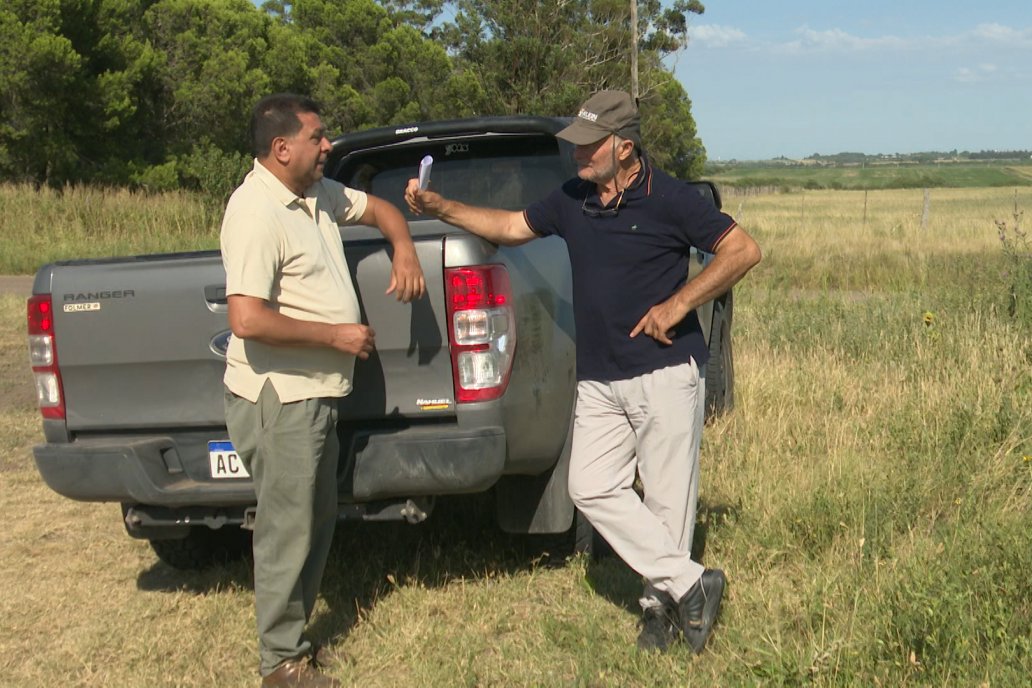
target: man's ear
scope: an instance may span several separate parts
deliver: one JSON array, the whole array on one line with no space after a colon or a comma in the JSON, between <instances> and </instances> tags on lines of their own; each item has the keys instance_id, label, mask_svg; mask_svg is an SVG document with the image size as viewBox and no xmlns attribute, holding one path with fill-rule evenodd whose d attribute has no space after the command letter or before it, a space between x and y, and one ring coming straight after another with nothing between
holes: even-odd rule
<instances>
[{"instance_id":1,"label":"man's ear","mask_svg":"<svg viewBox=\"0 0 1032 688\"><path fill-rule=\"evenodd\" d=\"M288 165L290 158L290 147L286 138L282 137L275 137L271 144L270 152L275 159L282 165Z\"/></svg>"},{"instance_id":2,"label":"man's ear","mask_svg":"<svg viewBox=\"0 0 1032 688\"><path fill-rule=\"evenodd\" d=\"M629 139L621 139L618 149L618 153L619 159L624 160L630 159L634 151L635 143Z\"/></svg>"}]
</instances>

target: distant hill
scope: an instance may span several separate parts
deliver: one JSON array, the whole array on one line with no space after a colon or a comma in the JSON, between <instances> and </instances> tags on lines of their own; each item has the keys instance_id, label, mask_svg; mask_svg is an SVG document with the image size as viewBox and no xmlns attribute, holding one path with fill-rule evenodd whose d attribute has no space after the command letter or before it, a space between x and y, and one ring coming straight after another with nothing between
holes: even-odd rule
<instances>
[{"instance_id":1,"label":"distant hill","mask_svg":"<svg viewBox=\"0 0 1032 688\"><path fill-rule=\"evenodd\" d=\"M762 161L724 161L707 163L704 172L705 177L726 186L739 187L771 187L783 189L858 189L1032 186L1032 151L996 151L964 152L950 151L875 155L846 152L830 155L815 154L803 159L778 158Z\"/></svg>"},{"instance_id":2,"label":"distant hill","mask_svg":"<svg viewBox=\"0 0 1032 688\"><path fill-rule=\"evenodd\" d=\"M1032 150L990 151L973 152L952 150L945 152L934 151L910 153L872 154L853 152L842 152L829 155L816 153L806 157L797 159L781 156L767 160L744 160L710 161L713 166L764 164L771 165L809 165L813 164L836 165L848 165L909 163L909 164L982 161L1014 162L1023 161L1032 162Z\"/></svg>"}]
</instances>

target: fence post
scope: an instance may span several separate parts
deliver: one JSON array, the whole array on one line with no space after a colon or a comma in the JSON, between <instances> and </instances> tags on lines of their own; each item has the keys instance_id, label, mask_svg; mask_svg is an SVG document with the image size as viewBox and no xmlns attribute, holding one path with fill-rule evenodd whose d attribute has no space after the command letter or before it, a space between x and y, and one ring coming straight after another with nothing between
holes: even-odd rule
<instances>
[{"instance_id":1,"label":"fence post","mask_svg":"<svg viewBox=\"0 0 1032 688\"><path fill-rule=\"evenodd\" d=\"M921 221L921 228L925 230L927 223L929 214L930 204L930 191L927 187L924 190L924 200L922 216Z\"/></svg>"}]
</instances>

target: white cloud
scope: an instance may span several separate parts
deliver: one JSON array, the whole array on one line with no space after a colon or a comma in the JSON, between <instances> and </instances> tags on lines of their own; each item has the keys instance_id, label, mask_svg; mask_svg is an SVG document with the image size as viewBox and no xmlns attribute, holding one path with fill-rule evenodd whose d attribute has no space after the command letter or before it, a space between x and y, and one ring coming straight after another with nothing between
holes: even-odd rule
<instances>
[{"instance_id":1,"label":"white cloud","mask_svg":"<svg viewBox=\"0 0 1032 688\"><path fill-rule=\"evenodd\" d=\"M971 33L972 36L980 41L987 41L997 43L1017 45L1032 45L1032 29L1028 29L1020 30L994 23L978 25Z\"/></svg>"},{"instance_id":2,"label":"white cloud","mask_svg":"<svg viewBox=\"0 0 1032 688\"><path fill-rule=\"evenodd\" d=\"M779 44L775 47L778 51L794 53L820 51L854 52L878 49L902 49L908 47L910 41L896 36L883 36L870 38L855 36L837 28L818 31L805 26L794 31L800 37L796 40Z\"/></svg>"},{"instance_id":3,"label":"white cloud","mask_svg":"<svg viewBox=\"0 0 1032 688\"><path fill-rule=\"evenodd\" d=\"M787 41L770 43L766 46L775 52L790 53L832 52L851 53L874 51L922 51L944 49L974 48L988 44L1021 48L1032 47L1032 28L1018 29L989 22L956 34L932 36L907 36L885 35L869 37L855 35L838 28L816 30L804 25L794 30L797 38Z\"/></svg>"},{"instance_id":4,"label":"white cloud","mask_svg":"<svg viewBox=\"0 0 1032 688\"><path fill-rule=\"evenodd\" d=\"M980 80L977 71L967 67L963 67L956 70L954 74L954 80L961 83L975 83Z\"/></svg>"},{"instance_id":5,"label":"white cloud","mask_svg":"<svg viewBox=\"0 0 1032 688\"><path fill-rule=\"evenodd\" d=\"M708 25L694 25L689 27L688 32L691 42L704 45L708 47L726 47L730 45L747 42L747 37L745 33L737 28L713 24Z\"/></svg>"},{"instance_id":6,"label":"white cloud","mask_svg":"<svg viewBox=\"0 0 1032 688\"><path fill-rule=\"evenodd\" d=\"M732 47L743 50L792 55L825 54L869 54L878 55L915 53L942 54L944 58L964 52L996 50L992 59L1002 59L997 50L1007 50L1025 52L1032 47L1032 27L1020 29L993 23L985 23L956 33L935 35L892 35L860 36L840 28L814 29L804 25L794 30L794 37L788 40L758 39L735 27L716 24L703 24L689 27L690 45L703 50ZM954 80L967 81L982 79L993 72L1014 71L1014 65L1002 68L979 66L956 70Z\"/></svg>"},{"instance_id":7,"label":"white cloud","mask_svg":"<svg viewBox=\"0 0 1032 688\"><path fill-rule=\"evenodd\" d=\"M959 68L954 72L953 79L958 82L963 83L978 83L987 81L999 71L997 65L988 63L984 63L974 67L963 67Z\"/></svg>"}]
</instances>

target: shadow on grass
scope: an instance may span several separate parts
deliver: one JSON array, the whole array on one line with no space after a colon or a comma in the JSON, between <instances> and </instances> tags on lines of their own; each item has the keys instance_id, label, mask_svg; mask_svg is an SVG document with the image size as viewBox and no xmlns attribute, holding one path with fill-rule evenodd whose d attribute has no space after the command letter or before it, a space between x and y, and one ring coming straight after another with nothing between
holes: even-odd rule
<instances>
[{"instance_id":1,"label":"shadow on grass","mask_svg":"<svg viewBox=\"0 0 1032 688\"><path fill-rule=\"evenodd\" d=\"M199 571L189 571L177 569L157 559L151 567L140 572L137 578L137 588L142 591L155 592L187 592L200 595L226 589L239 588L253 589L253 581L250 558L246 557L227 562Z\"/></svg>"},{"instance_id":2,"label":"shadow on grass","mask_svg":"<svg viewBox=\"0 0 1032 688\"><path fill-rule=\"evenodd\" d=\"M550 536L513 536L499 531L496 521L491 494L439 499L431 518L417 526L399 522L366 523L347 521L338 524L320 594L329 608L329 613L315 614L307 635L320 644L334 645L343 641L359 619L397 587L410 586L433 589L458 581L481 578L486 575L513 574L548 567L565 566L572 551L573 533ZM139 574L137 582L141 590L208 594L230 589L254 590L250 559L241 559L200 571L179 571L159 561ZM640 577L613 554L593 558L587 566L587 581L596 593L633 614L639 614L638 599L643 588ZM700 504L692 557L703 562L707 537L711 529L736 516L736 507Z\"/></svg>"},{"instance_id":3,"label":"shadow on grass","mask_svg":"<svg viewBox=\"0 0 1032 688\"><path fill-rule=\"evenodd\" d=\"M306 634L322 644L335 644L343 640L361 616L368 613L380 599L390 594L395 587L410 585L432 589L445 586L454 581L480 578L489 574L513 574L540 568L563 566L572 552L573 533L550 536L519 536L506 534L497 527L492 494L439 499L430 518L417 526L401 522L364 522L346 521L338 522L320 593L330 609L329 613L316 613ZM253 590L252 563L249 556L199 571L178 570L159 560L138 574L137 587L144 591L185 592L201 595L232 589Z\"/></svg>"},{"instance_id":4,"label":"shadow on grass","mask_svg":"<svg viewBox=\"0 0 1032 688\"><path fill-rule=\"evenodd\" d=\"M705 551L707 540L712 530L728 523L733 523L737 521L741 510L741 505L719 504L710 505L701 499L697 509L697 514L692 546L692 559L705 565Z\"/></svg>"}]
</instances>

